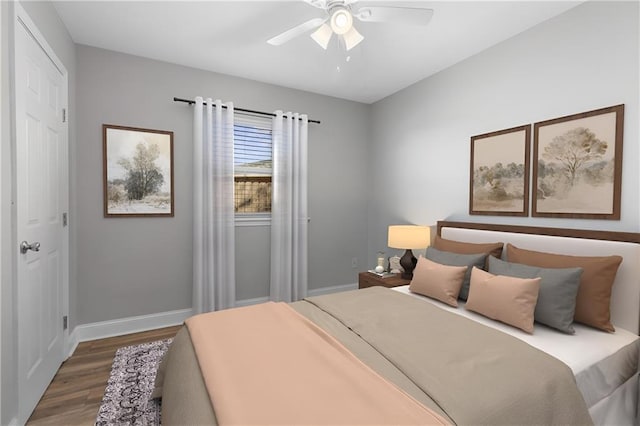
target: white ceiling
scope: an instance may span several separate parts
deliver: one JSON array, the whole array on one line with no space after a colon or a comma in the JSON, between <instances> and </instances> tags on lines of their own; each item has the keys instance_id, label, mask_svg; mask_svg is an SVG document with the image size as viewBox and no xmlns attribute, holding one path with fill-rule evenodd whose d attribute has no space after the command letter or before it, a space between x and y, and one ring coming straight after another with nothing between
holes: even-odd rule
<instances>
[{"instance_id":1,"label":"white ceiling","mask_svg":"<svg viewBox=\"0 0 640 426\"><path fill-rule=\"evenodd\" d=\"M74 42L139 56L366 103L372 103L573 7L582 1L420 1L435 10L433 18L427 27L411 27L388 23L365 23L356 21L355 26L366 39L347 54L334 41L326 52L306 34L277 48L266 43L267 39L308 19L323 16L323 12L301 1L236 1L53 1L55 7L69 31Z\"/></svg>"}]
</instances>

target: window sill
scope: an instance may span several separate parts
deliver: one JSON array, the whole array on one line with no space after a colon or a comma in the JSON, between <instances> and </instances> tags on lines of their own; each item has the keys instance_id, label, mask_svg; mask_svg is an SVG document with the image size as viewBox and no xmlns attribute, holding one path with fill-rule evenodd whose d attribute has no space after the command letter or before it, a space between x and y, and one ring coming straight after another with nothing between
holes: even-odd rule
<instances>
[{"instance_id":1,"label":"window sill","mask_svg":"<svg viewBox=\"0 0 640 426\"><path fill-rule=\"evenodd\" d=\"M235 227L261 226L271 226L271 214L243 214L241 215L235 215Z\"/></svg>"}]
</instances>

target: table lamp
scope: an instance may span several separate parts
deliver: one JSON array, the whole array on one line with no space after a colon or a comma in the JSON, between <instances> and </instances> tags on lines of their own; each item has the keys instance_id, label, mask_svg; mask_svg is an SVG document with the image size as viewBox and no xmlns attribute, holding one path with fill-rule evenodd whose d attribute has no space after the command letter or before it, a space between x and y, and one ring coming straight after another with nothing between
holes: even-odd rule
<instances>
[{"instance_id":1,"label":"table lamp","mask_svg":"<svg viewBox=\"0 0 640 426\"><path fill-rule=\"evenodd\" d=\"M388 246L392 248L402 249L406 250L404 254L400 260L400 264L404 270L402 274L402 278L407 279L412 279L417 260L413 254L411 249L422 249L430 246L430 227L426 226L406 225L392 225L388 227Z\"/></svg>"}]
</instances>

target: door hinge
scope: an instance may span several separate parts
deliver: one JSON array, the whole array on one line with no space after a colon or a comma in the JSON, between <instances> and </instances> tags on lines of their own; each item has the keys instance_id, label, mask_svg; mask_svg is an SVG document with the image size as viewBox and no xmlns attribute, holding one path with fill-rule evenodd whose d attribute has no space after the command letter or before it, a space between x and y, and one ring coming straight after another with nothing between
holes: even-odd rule
<instances>
[{"instance_id":1,"label":"door hinge","mask_svg":"<svg viewBox=\"0 0 640 426\"><path fill-rule=\"evenodd\" d=\"M68 327L68 316L64 315L66 316L63 316L63 330L66 330Z\"/></svg>"},{"instance_id":2,"label":"door hinge","mask_svg":"<svg viewBox=\"0 0 640 426\"><path fill-rule=\"evenodd\" d=\"M62 215L62 223L63 227L66 227L68 223L68 219L67 212L64 212Z\"/></svg>"},{"instance_id":3,"label":"door hinge","mask_svg":"<svg viewBox=\"0 0 640 426\"><path fill-rule=\"evenodd\" d=\"M66 108L63 108L62 111L62 122L65 123L66 121Z\"/></svg>"}]
</instances>

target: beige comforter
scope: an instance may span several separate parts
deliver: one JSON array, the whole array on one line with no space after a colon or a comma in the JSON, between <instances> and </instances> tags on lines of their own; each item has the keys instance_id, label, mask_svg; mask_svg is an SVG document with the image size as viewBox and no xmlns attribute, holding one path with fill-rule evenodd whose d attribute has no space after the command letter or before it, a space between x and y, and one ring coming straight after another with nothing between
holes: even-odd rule
<instances>
[{"instance_id":1,"label":"beige comforter","mask_svg":"<svg viewBox=\"0 0 640 426\"><path fill-rule=\"evenodd\" d=\"M376 373L325 331L284 303L270 302L246 307L197 315L188 319L186 323L199 363L203 378L220 424L235 424L300 425L304 424L325 425L345 424L354 425L415 425L445 425L449 423Z\"/></svg>"},{"instance_id":2,"label":"beige comforter","mask_svg":"<svg viewBox=\"0 0 640 426\"><path fill-rule=\"evenodd\" d=\"M576 386L572 373L566 365L519 340L400 293L379 287L312 298L290 305L331 334L361 360L423 404L459 425L538 424L592 424L585 403ZM211 424L215 422L215 409L211 406L188 332L184 328L178 335L167 356L163 395L163 424ZM284 401L281 408L286 411L288 402Z\"/></svg>"}]
</instances>

